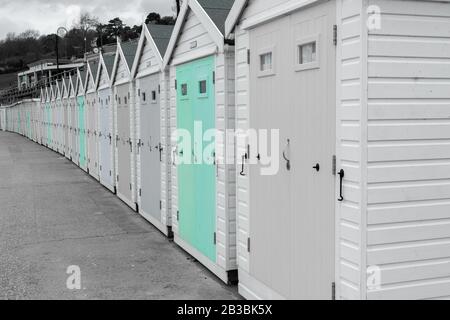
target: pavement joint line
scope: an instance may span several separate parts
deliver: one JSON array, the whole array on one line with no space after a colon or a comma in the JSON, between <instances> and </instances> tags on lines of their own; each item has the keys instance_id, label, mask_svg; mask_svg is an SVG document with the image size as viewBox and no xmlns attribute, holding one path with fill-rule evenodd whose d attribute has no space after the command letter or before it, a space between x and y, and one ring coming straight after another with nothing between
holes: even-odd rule
<instances>
[{"instance_id":1,"label":"pavement joint line","mask_svg":"<svg viewBox=\"0 0 450 320\"><path fill-rule=\"evenodd\" d=\"M118 237L126 235L132 236L155 233L154 232L156 231L148 231L144 232L125 232L106 235L97 236L75 237L71 238L71 237L64 238L45 241L29 243L24 243L18 246L7 248L5 249L9 250L13 250L32 246L37 245L47 244L67 241L74 240L85 240L98 239L110 237Z\"/></svg>"}]
</instances>

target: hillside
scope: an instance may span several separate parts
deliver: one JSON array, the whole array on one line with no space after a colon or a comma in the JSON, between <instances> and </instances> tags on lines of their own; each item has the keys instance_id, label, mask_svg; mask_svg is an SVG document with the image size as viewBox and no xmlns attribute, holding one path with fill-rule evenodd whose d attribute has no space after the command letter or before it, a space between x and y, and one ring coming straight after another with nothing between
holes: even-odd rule
<instances>
[{"instance_id":1,"label":"hillside","mask_svg":"<svg viewBox=\"0 0 450 320\"><path fill-rule=\"evenodd\" d=\"M17 74L15 73L11 73L7 74L0 74L0 89L4 89L13 86L17 86Z\"/></svg>"}]
</instances>

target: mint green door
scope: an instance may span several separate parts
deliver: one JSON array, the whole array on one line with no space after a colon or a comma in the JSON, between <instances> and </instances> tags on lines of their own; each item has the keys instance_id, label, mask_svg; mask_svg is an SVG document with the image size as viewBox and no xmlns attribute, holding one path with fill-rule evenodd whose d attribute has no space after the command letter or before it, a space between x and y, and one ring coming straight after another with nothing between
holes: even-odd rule
<instances>
[{"instance_id":1,"label":"mint green door","mask_svg":"<svg viewBox=\"0 0 450 320\"><path fill-rule=\"evenodd\" d=\"M177 128L190 133L190 138L185 141L179 141L178 152L180 162L178 168L179 198L179 229L180 237L202 253L212 261L216 261L215 233L216 229L216 178L214 130L207 140L204 136L207 131L215 128L215 93L213 81L213 74L215 67L215 61L213 56L194 61L177 67Z\"/></svg>"},{"instance_id":2,"label":"mint green door","mask_svg":"<svg viewBox=\"0 0 450 320\"><path fill-rule=\"evenodd\" d=\"M85 168L86 166L86 148L85 115L85 100L83 96L81 96L77 98L78 106L78 114L79 136L79 163L80 167Z\"/></svg>"}]
</instances>

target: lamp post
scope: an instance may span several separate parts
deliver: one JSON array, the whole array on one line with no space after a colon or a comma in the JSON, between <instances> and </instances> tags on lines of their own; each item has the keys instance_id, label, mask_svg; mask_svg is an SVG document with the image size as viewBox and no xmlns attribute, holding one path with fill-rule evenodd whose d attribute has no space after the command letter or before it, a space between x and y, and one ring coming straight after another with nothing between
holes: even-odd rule
<instances>
[{"instance_id":1,"label":"lamp post","mask_svg":"<svg viewBox=\"0 0 450 320\"><path fill-rule=\"evenodd\" d=\"M56 37L56 58L57 70L57 74L59 74L59 37L64 38L67 34L68 33L67 29L63 27L59 27L57 30Z\"/></svg>"}]
</instances>

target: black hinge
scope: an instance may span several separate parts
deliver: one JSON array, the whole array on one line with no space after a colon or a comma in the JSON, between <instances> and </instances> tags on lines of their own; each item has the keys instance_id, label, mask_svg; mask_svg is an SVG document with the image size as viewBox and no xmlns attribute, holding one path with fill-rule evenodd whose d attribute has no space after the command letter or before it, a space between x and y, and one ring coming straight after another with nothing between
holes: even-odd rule
<instances>
[{"instance_id":1,"label":"black hinge","mask_svg":"<svg viewBox=\"0 0 450 320\"><path fill-rule=\"evenodd\" d=\"M177 221L181 220L180 219L180 213L181 212L177 211Z\"/></svg>"},{"instance_id":2,"label":"black hinge","mask_svg":"<svg viewBox=\"0 0 450 320\"><path fill-rule=\"evenodd\" d=\"M119 175L117 175L117 182L119 182Z\"/></svg>"},{"instance_id":3,"label":"black hinge","mask_svg":"<svg viewBox=\"0 0 450 320\"><path fill-rule=\"evenodd\" d=\"M177 80L175 80L175 90L177 90Z\"/></svg>"},{"instance_id":4,"label":"black hinge","mask_svg":"<svg viewBox=\"0 0 450 320\"><path fill-rule=\"evenodd\" d=\"M158 93L162 92L161 91L161 88L159 84L158 86Z\"/></svg>"},{"instance_id":5,"label":"black hinge","mask_svg":"<svg viewBox=\"0 0 450 320\"><path fill-rule=\"evenodd\" d=\"M162 201L160 201L160 210L162 210Z\"/></svg>"},{"instance_id":6,"label":"black hinge","mask_svg":"<svg viewBox=\"0 0 450 320\"><path fill-rule=\"evenodd\" d=\"M337 174L337 159L336 155L333 155L332 162L332 174L335 175Z\"/></svg>"},{"instance_id":7,"label":"black hinge","mask_svg":"<svg viewBox=\"0 0 450 320\"><path fill-rule=\"evenodd\" d=\"M214 232L214 245L218 244L217 243L217 234L218 233Z\"/></svg>"},{"instance_id":8,"label":"black hinge","mask_svg":"<svg viewBox=\"0 0 450 320\"><path fill-rule=\"evenodd\" d=\"M247 64L250 64L251 59L251 55L249 54L251 54L250 49L247 49Z\"/></svg>"},{"instance_id":9,"label":"black hinge","mask_svg":"<svg viewBox=\"0 0 450 320\"><path fill-rule=\"evenodd\" d=\"M216 75L215 77L216 73L217 72L213 71L213 84L217 83L216 82Z\"/></svg>"},{"instance_id":10,"label":"black hinge","mask_svg":"<svg viewBox=\"0 0 450 320\"><path fill-rule=\"evenodd\" d=\"M333 28L333 42L336 47L337 43L337 38L338 36L337 31L338 33L337 25L334 25Z\"/></svg>"},{"instance_id":11,"label":"black hinge","mask_svg":"<svg viewBox=\"0 0 450 320\"><path fill-rule=\"evenodd\" d=\"M112 175L112 171L110 169L109 174L111 177Z\"/></svg>"},{"instance_id":12,"label":"black hinge","mask_svg":"<svg viewBox=\"0 0 450 320\"><path fill-rule=\"evenodd\" d=\"M139 192L139 196L142 196L142 189L140 187Z\"/></svg>"},{"instance_id":13,"label":"black hinge","mask_svg":"<svg viewBox=\"0 0 450 320\"><path fill-rule=\"evenodd\" d=\"M247 241L247 250L250 254L251 250L251 245L250 247L251 243L250 238L248 238Z\"/></svg>"},{"instance_id":14,"label":"black hinge","mask_svg":"<svg viewBox=\"0 0 450 320\"><path fill-rule=\"evenodd\" d=\"M332 300L336 300L336 286L334 281L332 284Z\"/></svg>"},{"instance_id":15,"label":"black hinge","mask_svg":"<svg viewBox=\"0 0 450 320\"><path fill-rule=\"evenodd\" d=\"M130 182L129 188L130 186L130 190L132 190L132 184Z\"/></svg>"}]
</instances>

